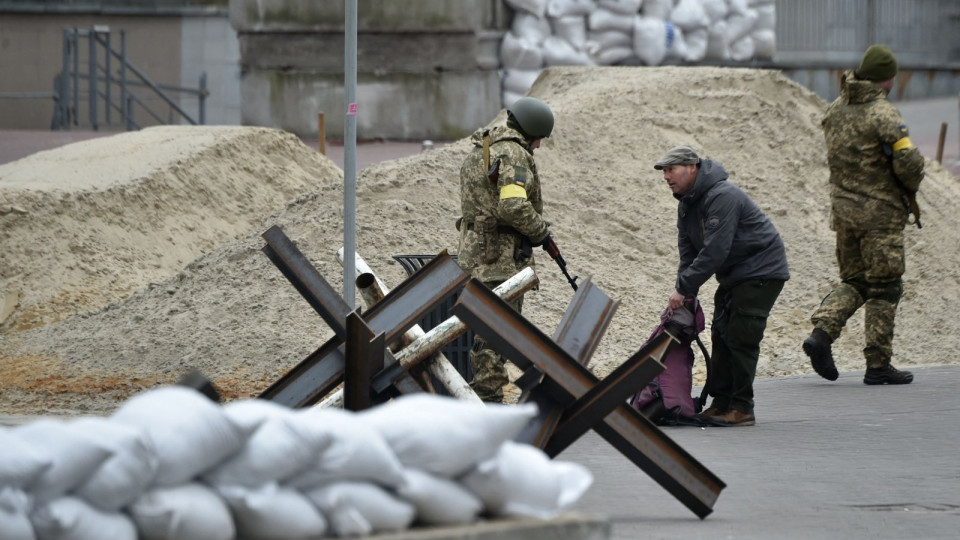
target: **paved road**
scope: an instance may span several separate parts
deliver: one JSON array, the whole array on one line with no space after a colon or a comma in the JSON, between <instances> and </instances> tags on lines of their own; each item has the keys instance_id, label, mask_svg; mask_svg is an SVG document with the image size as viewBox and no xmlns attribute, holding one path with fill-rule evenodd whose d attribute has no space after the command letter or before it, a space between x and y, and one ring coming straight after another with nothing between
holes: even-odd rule
<instances>
[{"instance_id":1,"label":"paved road","mask_svg":"<svg viewBox=\"0 0 960 540\"><path fill-rule=\"evenodd\" d=\"M726 483L711 515L702 521L596 434L591 432L557 457L587 465L595 474L595 483L575 510L611 516L615 540L648 538L689 540L726 538L747 539L960 539L960 393L960 366L912 369L917 379L912 385L879 387L862 385L862 372L845 373L833 384L813 375L758 381L755 387L757 426L738 428L665 428L671 437Z\"/></svg>"}]
</instances>

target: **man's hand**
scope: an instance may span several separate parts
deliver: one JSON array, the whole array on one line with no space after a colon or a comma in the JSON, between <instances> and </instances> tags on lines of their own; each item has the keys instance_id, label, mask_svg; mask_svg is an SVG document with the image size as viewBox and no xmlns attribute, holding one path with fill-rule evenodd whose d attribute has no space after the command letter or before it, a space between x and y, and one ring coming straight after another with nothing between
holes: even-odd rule
<instances>
[{"instance_id":1,"label":"man's hand","mask_svg":"<svg viewBox=\"0 0 960 540\"><path fill-rule=\"evenodd\" d=\"M675 290L670 296L668 302L668 310L670 315L673 315L673 310L683 306L685 298L685 296Z\"/></svg>"}]
</instances>

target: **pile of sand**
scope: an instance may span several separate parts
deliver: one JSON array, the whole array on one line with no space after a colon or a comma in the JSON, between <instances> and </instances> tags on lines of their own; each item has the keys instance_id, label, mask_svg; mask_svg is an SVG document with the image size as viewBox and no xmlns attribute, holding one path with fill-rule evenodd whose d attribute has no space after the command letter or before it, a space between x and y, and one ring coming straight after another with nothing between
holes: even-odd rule
<instances>
[{"instance_id":1,"label":"pile of sand","mask_svg":"<svg viewBox=\"0 0 960 540\"><path fill-rule=\"evenodd\" d=\"M79 144L0 167L0 215L3 244L1 289L20 289L22 306L9 317L0 334L0 411L23 413L78 411L106 412L139 388L173 381L189 368L202 369L230 396L257 394L333 334L260 250L264 244L260 234L272 225L280 225L335 289L340 290L342 271L334 256L343 239L341 172L312 150L276 131L237 127L205 149L172 145L183 138L206 137L208 128L164 128L95 141L117 149L133 136L142 151L114 152L100 160L107 182L69 189L78 159L64 160ZM602 377L635 352L653 329L673 285L676 267L676 202L652 164L668 147L686 142L718 161L770 216L785 238L792 274L769 321L758 370L760 378L812 372L798 345L811 329L807 318L836 279L832 233L828 226L828 175L819 123L825 102L775 71L713 68L562 68L547 69L529 93L547 101L557 114L554 136L537 151L547 218L572 273L586 276L621 304L590 365ZM358 251L389 286L396 286L406 275L390 255L456 251L455 219L459 215L458 171L469 144L463 139L438 149L365 169L358 180ZM895 343L897 366L953 363L960 319L949 314L958 294L959 224L950 216L960 200L958 181L932 161L920 196L926 227L906 230L908 266ZM548 335L553 333L573 293L548 256L539 257L540 291L526 296L523 313ZM855 318L835 348L840 370L862 370L862 318ZM49 168L43 190L11 187L9 167ZM47 322L40 314L76 312L94 310L28 330L30 321ZM715 286L712 281L700 291L709 315ZM148 155L171 156L148 171ZM81 289L84 302L69 303Z\"/></svg>"}]
</instances>

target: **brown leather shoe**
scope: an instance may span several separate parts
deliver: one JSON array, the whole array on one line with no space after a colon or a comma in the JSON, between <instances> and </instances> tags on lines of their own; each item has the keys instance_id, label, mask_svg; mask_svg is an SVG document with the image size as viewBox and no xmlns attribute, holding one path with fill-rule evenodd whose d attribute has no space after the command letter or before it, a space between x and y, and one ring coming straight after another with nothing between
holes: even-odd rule
<instances>
[{"instance_id":1,"label":"brown leather shoe","mask_svg":"<svg viewBox=\"0 0 960 540\"><path fill-rule=\"evenodd\" d=\"M750 413L746 413L733 409L731 409L722 414L709 417L707 420L711 425L721 427L729 427L752 426L756 423L754 414Z\"/></svg>"},{"instance_id":2,"label":"brown leather shoe","mask_svg":"<svg viewBox=\"0 0 960 540\"><path fill-rule=\"evenodd\" d=\"M697 415L701 420L708 421L711 417L721 415L727 411L722 410L715 406L711 406L703 411Z\"/></svg>"}]
</instances>

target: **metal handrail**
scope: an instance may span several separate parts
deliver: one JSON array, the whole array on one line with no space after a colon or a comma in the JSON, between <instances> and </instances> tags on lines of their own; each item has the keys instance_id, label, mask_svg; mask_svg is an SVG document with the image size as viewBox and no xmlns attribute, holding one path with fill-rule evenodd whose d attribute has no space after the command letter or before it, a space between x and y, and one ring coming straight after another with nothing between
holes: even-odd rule
<instances>
[{"instance_id":1,"label":"metal handrail","mask_svg":"<svg viewBox=\"0 0 960 540\"><path fill-rule=\"evenodd\" d=\"M113 125L111 112L120 111L120 122L129 130L141 127L131 118L134 103L138 104L160 124L172 123L174 112L192 125L205 124L205 100L209 93L206 87L206 73L201 74L199 88L195 89L155 83L126 59L125 32L120 30L121 46L119 52L111 46L109 30L96 26L89 30L64 28L63 70L56 80L53 94L56 109L52 129L70 129L71 124L79 125L78 111L82 93L89 101L87 113L92 127L98 130L100 118L98 108L101 99L107 105L104 111L105 125ZM148 89L170 108L170 118L166 121L143 99L128 91L128 86ZM198 119L193 117L168 95L169 90L199 97L199 110ZM85 61L88 67L86 72L80 73L79 37L86 37L89 41L89 56ZM115 84L119 85L120 95L118 100L114 100L111 91ZM118 74L114 74L110 61L114 58L119 61ZM104 49L104 64L99 63L99 45ZM127 71L134 75L133 80L127 80ZM101 90L100 80L106 81ZM84 91L80 88L85 85L89 88Z\"/></svg>"}]
</instances>

